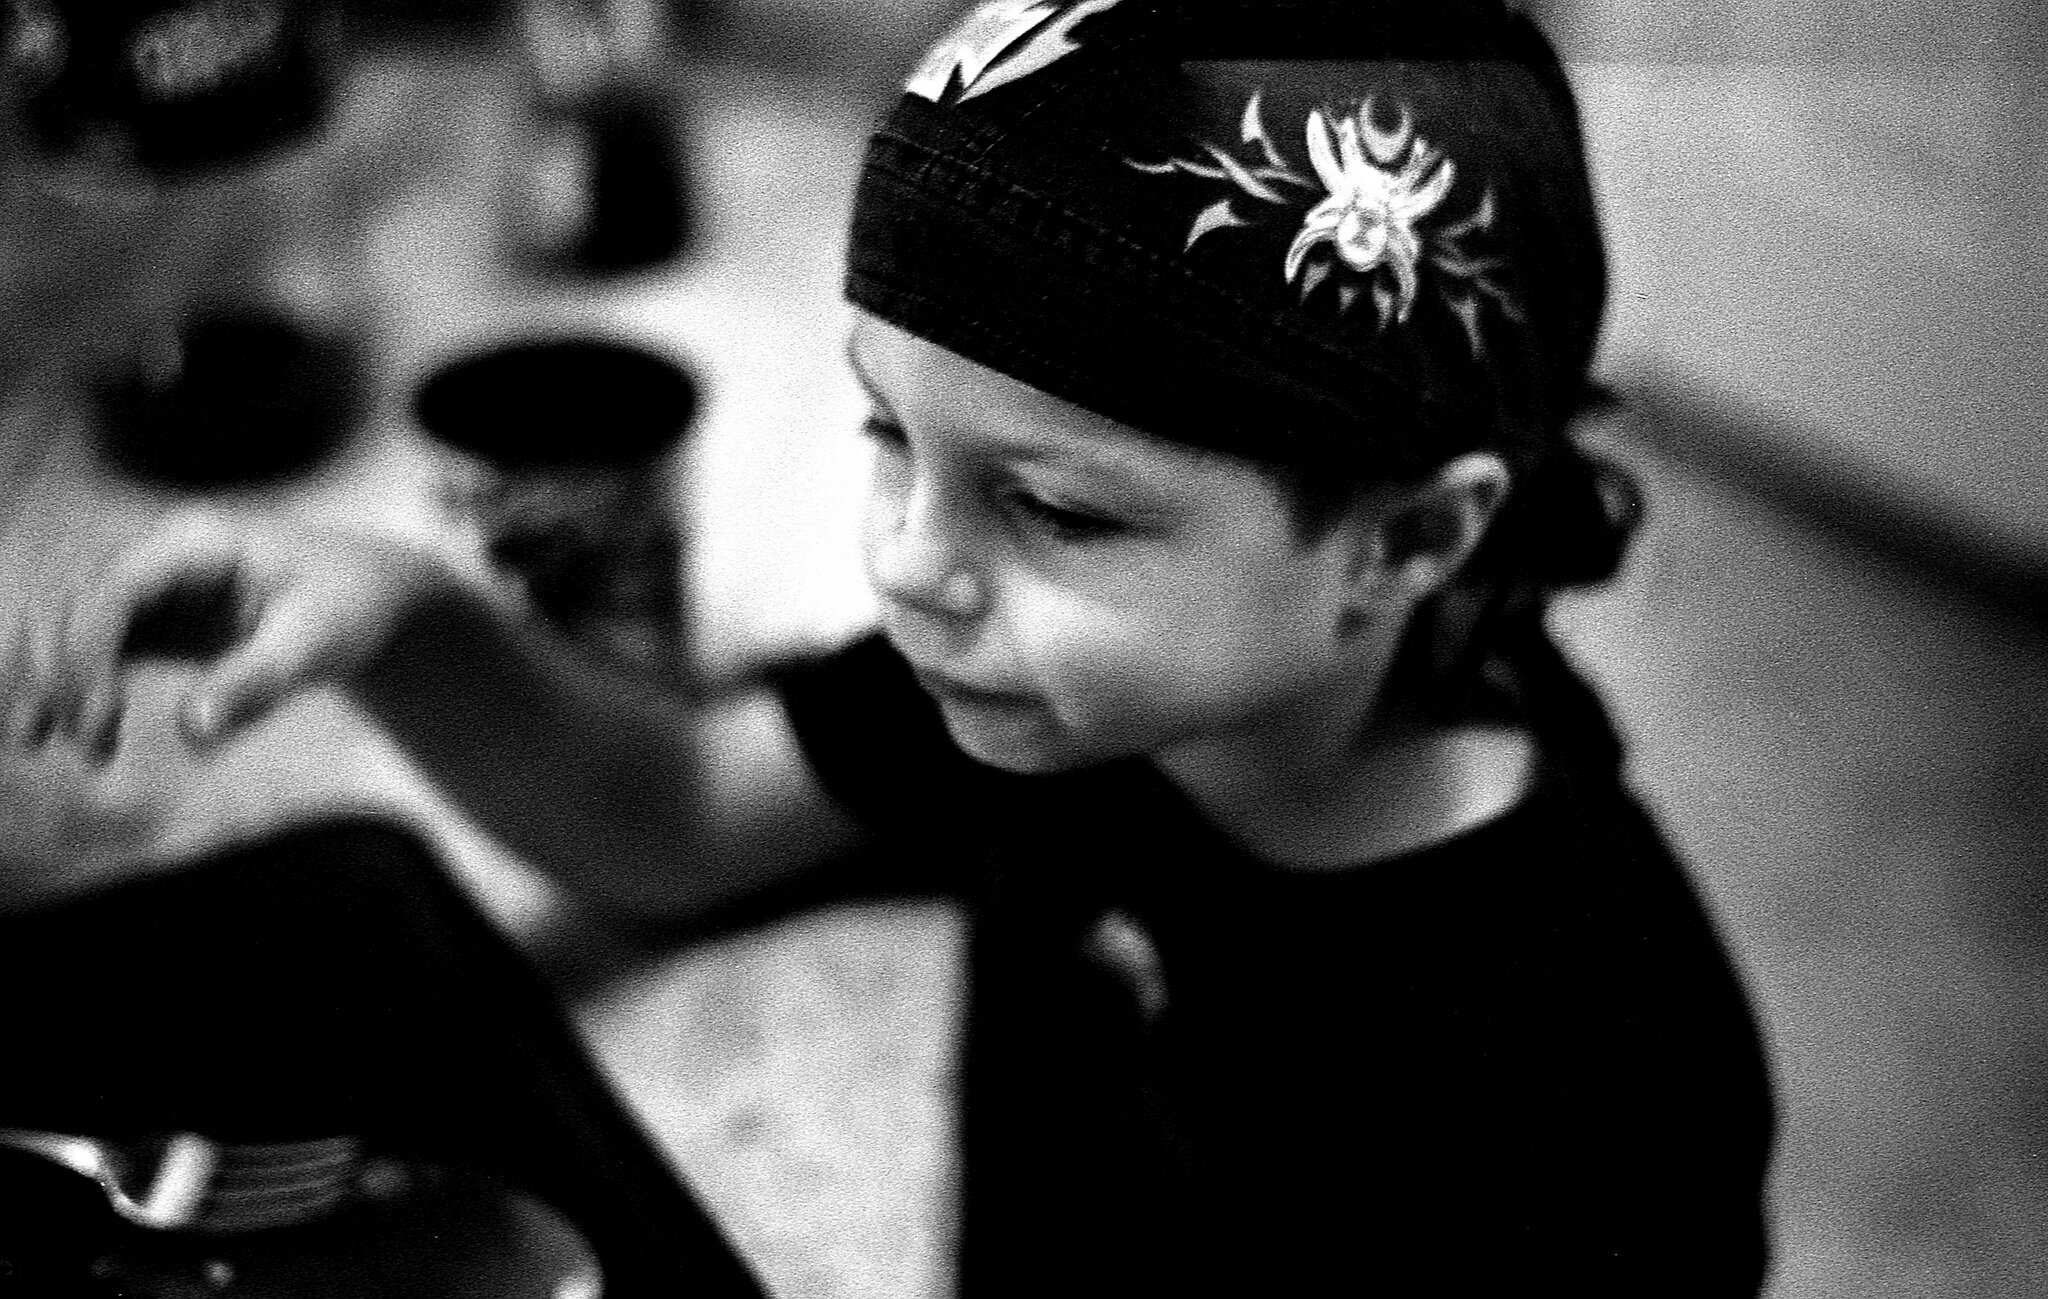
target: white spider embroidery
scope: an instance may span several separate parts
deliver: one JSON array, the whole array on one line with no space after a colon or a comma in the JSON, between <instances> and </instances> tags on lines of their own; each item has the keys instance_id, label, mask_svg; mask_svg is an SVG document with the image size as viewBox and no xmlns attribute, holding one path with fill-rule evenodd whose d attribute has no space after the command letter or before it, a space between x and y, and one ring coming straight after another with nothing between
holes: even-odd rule
<instances>
[{"instance_id":1,"label":"white spider embroidery","mask_svg":"<svg viewBox=\"0 0 2048 1299\"><path fill-rule=\"evenodd\" d=\"M1427 231L1422 224L1446 202L1458 172L1454 163L1417 134L1407 108L1392 131L1379 128L1371 99L1360 100L1349 113L1311 110L1305 123L1305 146L1312 174L1305 174L1282 156L1264 127L1259 94L1246 103L1240 126L1241 144L1257 147L1259 158L1248 162L1210 142L1202 144L1208 160L1172 159L1156 164L1130 162L1131 166L1154 175L1178 172L1227 181L1239 192L1204 207L1191 224L1184 249L1216 231L1255 224L1236 207L1240 198L1291 208L1318 191L1283 259L1283 279L1299 285L1303 300L1342 267L1335 281L1340 311L1349 311L1363 290L1370 292L1381 328L1409 320L1427 267L1442 272L1442 298L1462 325L1474 356L1483 354L1479 310L1482 299L1492 300L1509 319L1521 319L1518 307L1488 273L1502 265L1498 258L1473 258L1459 246L1465 235L1491 227L1497 213L1491 189L1484 192L1476 209L1462 220Z\"/></svg>"}]
</instances>

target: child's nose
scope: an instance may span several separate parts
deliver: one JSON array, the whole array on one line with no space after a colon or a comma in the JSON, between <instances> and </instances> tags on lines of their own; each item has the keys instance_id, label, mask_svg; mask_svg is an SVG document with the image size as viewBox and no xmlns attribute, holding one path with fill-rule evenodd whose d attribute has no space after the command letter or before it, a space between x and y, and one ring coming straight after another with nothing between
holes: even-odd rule
<instances>
[{"instance_id":1,"label":"child's nose","mask_svg":"<svg viewBox=\"0 0 2048 1299\"><path fill-rule=\"evenodd\" d=\"M872 529L868 550L870 580L880 597L924 613L956 619L976 617L986 608L986 586L970 565L958 541L936 526L930 502L919 492L918 497L883 519Z\"/></svg>"}]
</instances>

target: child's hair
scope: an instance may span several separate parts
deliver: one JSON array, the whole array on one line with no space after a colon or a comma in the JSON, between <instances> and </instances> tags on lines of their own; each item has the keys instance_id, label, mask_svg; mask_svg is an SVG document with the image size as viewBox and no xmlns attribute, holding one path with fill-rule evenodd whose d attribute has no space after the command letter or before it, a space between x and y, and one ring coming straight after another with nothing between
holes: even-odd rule
<instances>
[{"instance_id":1,"label":"child's hair","mask_svg":"<svg viewBox=\"0 0 2048 1299\"><path fill-rule=\"evenodd\" d=\"M1517 466L1511 493L1463 573L1468 581L1524 587L1544 594L1602 583L1618 572L1643 516L1643 501L1636 478L1625 466L1562 435L1554 445ZM1327 534L1366 489L1385 481L1385 475L1363 474L1358 464L1309 462L1253 462L1282 493L1298 537L1308 542ZM1616 400L1602 389L1588 391L1578 415L1591 416L1609 407Z\"/></svg>"},{"instance_id":2,"label":"child's hair","mask_svg":"<svg viewBox=\"0 0 2048 1299\"><path fill-rule=\"evenodd\" d=\"M1264 468L1284 489L1305 535L1326 524L1365 485L1418 478L1472 449L1500 454L1515 486L1462 580L1475 630L1539 608L1549 591L1605 579L1619 564L1639 507L1628 475L1577 448L1568 426L1598 398L1588 380L1606 298L1606 264L1576 102L1554 50L1526 17L1493 0L994 0L932 48L870 145L854 208L846 293L857 306L956 353L1168 441L1234 454Z\"/></svg>"}]
</instances>

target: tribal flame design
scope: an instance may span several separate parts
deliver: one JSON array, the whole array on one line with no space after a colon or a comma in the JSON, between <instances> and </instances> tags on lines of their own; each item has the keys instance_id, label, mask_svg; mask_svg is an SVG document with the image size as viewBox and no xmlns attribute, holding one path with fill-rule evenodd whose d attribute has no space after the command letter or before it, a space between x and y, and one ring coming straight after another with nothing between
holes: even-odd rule
<instances>
[{"instance_id":1,"label":"tribal flame design","mask_svg":"<svg viewBox=\"0 0 2048 1299\"><path fill-rule=\"evenodd\" d=\"M1113 7L1119 0L990 0L970 13L952 32L932 47L904 87L906 93L940 104L951 86L959 88L955 102L962 102L1039 71L1078 48L1072 30L1084 17Z\"/></svg>"}]
</instances>

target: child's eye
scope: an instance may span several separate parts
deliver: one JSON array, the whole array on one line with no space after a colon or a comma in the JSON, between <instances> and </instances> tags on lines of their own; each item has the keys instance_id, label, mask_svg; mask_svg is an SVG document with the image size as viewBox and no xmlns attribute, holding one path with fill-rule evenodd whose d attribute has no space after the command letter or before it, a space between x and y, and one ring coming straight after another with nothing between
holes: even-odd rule
<instances>
[{"instance_id":1,"label":"child's eye","mask_svg":"<svg viewBox=\"0 0 2048 1299\"><path fill-rule=\"evenodd\" d=\"M864 436L884 446L899 448L907 443L906 431L898 424L880 415L871 414L862 422L861 431Z\"/></svg>"},{"instance_id":2,"label":"child's eye","mask_svg":"<svg viewBox=\"0 0 2048 1299\"><path fill-rule=\"evenodd\" d=\"M1068 542L1084 542L1104 539L1124 531L1126 527L1119 521L1096 514L1053 503L1033 493L1021 490L1010 493L1011 507L1033 525L1060 540Z\"/></svg>"}]
</instances>

